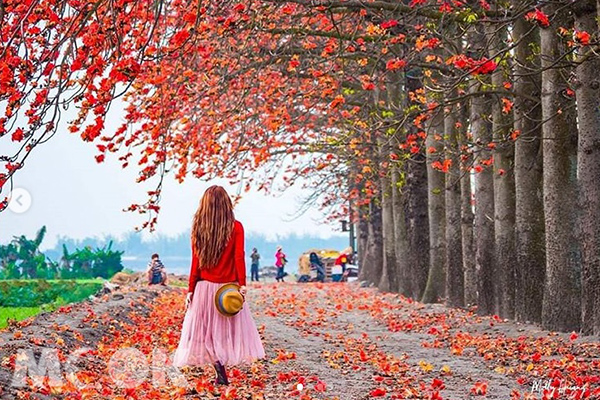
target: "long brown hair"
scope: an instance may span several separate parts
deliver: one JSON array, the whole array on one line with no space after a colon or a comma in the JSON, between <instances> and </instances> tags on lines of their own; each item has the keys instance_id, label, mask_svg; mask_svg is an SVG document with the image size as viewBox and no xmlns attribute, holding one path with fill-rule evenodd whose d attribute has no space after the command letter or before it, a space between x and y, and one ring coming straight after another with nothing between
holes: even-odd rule
<instances>
[{"instance_id":1,"label":"long brown hair","mask_svg":"<svg viewBox=\"0 0 600 400\"><path fill-rule=\"evenodd\" d=\"M235 220L233 210L233 204L227 192L220 186L213 185L207 189L202 198L198 209L195 214L191 231L193 251L198 258L200 269L207 269L213 267L218 263L224 249L232 234Z\"/></svg>"}]
</instances>

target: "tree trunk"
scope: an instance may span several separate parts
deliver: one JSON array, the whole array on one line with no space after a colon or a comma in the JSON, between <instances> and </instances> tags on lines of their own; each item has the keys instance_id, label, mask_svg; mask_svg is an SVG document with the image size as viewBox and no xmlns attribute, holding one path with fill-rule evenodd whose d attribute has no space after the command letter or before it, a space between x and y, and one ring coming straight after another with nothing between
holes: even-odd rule
<instances>
[{"instance_id":1,"label":"tree trunk","mask_svg":"<svg viewBox=\"0 0 600 400\"><path fill-rule=\"evenodd\" d=\"M421 299L426 285L429 267L429 231L427 202L423 199L427 199L427 178L426 161L423 150L408 160L406 170L406 194L405 211L408 241L407 264L410 268L410 276L413 281L411 294L414 299ZM406 74L406 92L413 92L422 87L421 74L420 70L415 69Z\"/></svg>"},{"instance_id":2,"label":"tree trunk","mask_svg":"<svg viewBox=\"0 0 600 400\"><path fill-rule=\"evenodd\" d=\"M360 280L364 280L376 284L379 282L381 276L383 263L383 247L382 224L382 220L381 207L372 200L369 206L369 213L367 217L367 229L368 233L366 245L366 251L363 260L364 260L360 270Z\"/></svg>"},{"instance_id":3,"label":"tree trunk","mask_svg":"<svg viewBox=\"0 0 600 400\"><path fill-rule=\"evenodd\" d=\"M478 145L475 161L476 172L474 176L475 180L475 212L474 219L475 265L477 273L477 296L478 312L482 314L489 314L494 312L495 299L494 282L494 200L492 168L489 164L491 157L491 153L488 146L492 139L491 127L488 121L491 105L488 97L479 93L471 98L471 110L470 119L474 142ZM470 89L472 94L480 91L480 83L472 82Z\"/></svg>"},{"instance_id":4,"label":"tree trunk","mask_svg":"<svg viewBox=\"0 0 600 400\"><path fill-rule=\"evenodd\" d=\"M411 298L420 300L425 288L427 277L429 261L429 236L427 214L427 204L423 199L427 197L426 174L425 162L422 158L418 156L411 159L407 165L406 202L404 202L405 210L406 227L408 241L407 264L409 267L409 276L412 281L411 288Z\"/></svg>"},{"instance_id":5,"label":"tree trunk","mask_svg":"<svg viewBox=\"0 0 600 400\"><path fill-rule=\"evenodd\" d=\"M394 225L392 192L391 173L388 166L388 169L384 165L380 180L381 190L382 227L383 251L383 264L381 276L378 286L381 291L387 292L391 291L398 292L397 273L397 267L395 249ZM381 156L382 160L389 159L389 146L385 141L389 138L382 138L380 145Z\"/></svg>"},{"instance_id":6,"label":"tree trunk","mask_svg":"<svg viewBox=\"0 0 600 400\"><path fill-rule=\"evenodd\" d=\"M359 275L361 275L361 280L363 277L363 268L365 265L365 256L368 252L368 222L367 217L364 206L359 206L358 209L357 234L357 248L358 262L360 270Z\"/></svg>"},{"instance_id":7,"label":"tree trunk","mask_svg":"<svg viewBox=\"0 0 600 400\"><path fill-rule=\"evenodd\" d=\"M412 278L409 274L409 265L407 264L408 246L408 242L406 222L406 217L404 211L403 181L400 169L401 165L394 165L392 168L392 190L393 212L394 226L395 248L398 282L398 292L408 298L412 292Z\"/></svg>"},{"instance_id":8,"label":"tree trunk","mask_svg":"<svg viewBox=\"0 0 600 400\"><path fill-rule=\"evenodd\" d=\"M580 292L578 286L578 254L575 222L577 218L572 202L576 195L576 177L573 173L576 168L576 135L571 135L571 127L576 126L574 111L569 109L571 101L562 96L568 85L558 69L548 69L561 54L560 38L556 34L556 30L567 22L564 10L561 15L556 15L550 28L541 31L542 73L542 117L545 122L542 127L543 139L543 157L544 163L543 180L546 244L546 267L542 314L542 326L547 330L569 331L580 330ZM543 10L550 15L555 15L557 6L550 4Z\"/></svg>"},{"instance_id":9,"label":"tree trunk","mask_svg":"<svg viewBox=\"0 0 600 400\"><path fill-rule=\"evenodd\" d=\"M402 193L403 181L401 178L400 170L403 166L400 161L390 161L389 170L389 180L392 223L391 235L393 239L388 245L393 249L394 255L394 269L389 271L392 276L392 291L398 292L406 296L409 296L409 283L411 282L406 263L408 247L407 241L406 226ZM387 104L398 116L402 111L406 101L404 88L405 78L405 74L398 72L388 72L387 95ZM387 160L392 155L398 155L399 143L398 135L395 132L390 138L386 155ZM394 160L401 158L397 157Z\"/></svg>"},{"instance_id":10,"label":"tree trunk","mask_svg":"<svg viewBox=\"0 0 600 400\"><path fill-rule=\"evenodd\" d=\"M579 203L581 210L582 280L582 331L586 334L600 334L600 79L599 75L600 67L600 59L596 53L591 53L592 49L588 46L580 48L579 61L585 56L589 57L576 68L577 83L575 87L579 128L578 155ZM595 1L587 0L581 0L573 4L576 31L585 31L594 37L598 30L598 15Z\"/></svg>"},{"instance_id":11,"label":"tree trunk","mask_svg":"<svg viewBox=\"0 0 600 400\"><path fill-rule=\"evenodd\" d=\"M441 154L443 158L443 146L442 137L444 126L443 112L441 110L434 113L428 128L426 140L427 158L428 207L429 233L429 240L430 262L426 287L423 295L422 302L427 303L436 302L444 294L445 280L444 262L445 258L445 219L444 194L445 174L442 172L433 168L432 163L437 160L439 160ZM430 149L435 149L435 153L430 152Z\"/></svg>"},{"instance_id":12,"label":"tree trunk","mask_svg":"<svg viewBox=\"0 0 600 400\"><path fill-rule=\"evenodd\" d=\"M456 126L456 116L452 109L446 113L444 120L444 135L447 139L447 149L446 156L451 162L445 177L445 211L446 221L445 240L446 244L445 255L445 268L446 272L445 291L448 305L458 307L464 306L464 280L461 225L461 177L459 151L459 132Z\"/></svg>"},{"instance_id":13,"label":"tree trunk","mask_svg":"<svg viewBox=\"0 0 600 400\"><path fill-rule=\"evenodd\" d=\"M474 228L474 218L472 200L472 182L471 165L474 157L466 151L467 139L466 130L466 125L459 127L459 140L461 159L461 177L460 181L461 199L461 226L462 248L462 254L464 277L464 304L471 307L477 303L477 274L475 264L475 247L473 234ZM459 116L459 121L467 121L467 116L471 114L469 109L466 104L460 111Z\"/></svg>"},{"instance_id":14,"label":"tree trunk","mask_svg":"<svg viewBox=\"0 0 600 400\"><path fill-rule=\"evenodd\" d=\"M515 192L516 196L515 233L515 247L517 259L515 294L515 316L518 320L540 322L543 297L543 285L545 273L544 221L542 195L542 149L540 141L541 130L540 125L540 103L517 95L514 100L514 129L520 133L515 145ZM535 58L534 49L539 44L538 29L532 29L532 25L523 18L517 18L513 26L513 42L517 44L515 49L514 88L515 93L525 93L533 97L540 97L540 76L530 72L539 68L530 61ZM515 6L520 6L522 2L514 0Z\"/></svg>"},{"instance_id":15,"label":"tree trunk","mask_svg":"<svg viewBox=\"0 0 600 400\"><path fill-rule=\"evenodd\" d=\"M515 245L515 188L513 168L514 164L514 143L509 139L513 121L503 111L503 104L500 96L494 96L492 106L492 134L495 147L492 153L494 158L493 182L494 192L494 222L495 244L495 267L493 274L495 293L495 312L506 318L514 318L514 305ZM502 43L506 41L507 30L489 26L488 40L491 44L489 51L491 58L501 50ZM497 68L492 75L492 84L495 89L502 88L505 79L503 69Z\"/></svg>"},{"instance_id":16,"label":"tree trunk","mask_svg":"<svg viewBox=\"0 0 600 400\"><path fill-rule=\"evenodd\" d=\"M429 262L429 232L427 202L423 199L427 199L427 186L425 157L421 153L408 162L407 169L407 175L405 211L408 241L407 262L410 270L409 275L412 280L412 289L411 298L420 300L426 286Z\"/></svg>"}]
</instances>

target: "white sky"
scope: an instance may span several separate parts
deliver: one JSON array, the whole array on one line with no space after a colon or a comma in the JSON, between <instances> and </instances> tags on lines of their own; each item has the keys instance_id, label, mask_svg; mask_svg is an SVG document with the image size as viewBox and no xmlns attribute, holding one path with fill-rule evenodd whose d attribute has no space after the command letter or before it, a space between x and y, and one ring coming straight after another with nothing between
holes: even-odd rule
<instances>
[{"instance_id":1,"label":"white sky","mask_svg":"<svg viewBox=\"0 0 600 400\"><path fill-rule=\"evenodd\" d=\"M31 236L44 224L49 232L42 248L53 247L58 235L80 238L109 234L118 235L130 231L144 220L142 215L121 211L133 203L141 203L146 199L145 194L152 186L135 183L136 170L132 168L123 170L114 154L109 155L103 164L97 164L94 158L96 154L95 145L83 142L78 136L62 131L47 143L36 148L26 163L26 167L15 175L14 186L28 190L32 197L32 207L21 215L8 210L0 213L0 243L7 243L15 234ZM244 223L247 232L264 234L271 238L281 237L294 233L326 238L335 234L338 228L319 224L320 213L317 209L295 220L289 221L299 206L299 198L304 195L303 189L293 188L280 197L267 197L258 193L247 193L236 209L236 217ZM230 193L235 193L237 188L228 186L223 182L208 183L190 179L180 185L171 177L165 182L157 232L168 235L175 235L187 230L204 189L214 183L222 184Z\"/></svg>"}]
</instances>

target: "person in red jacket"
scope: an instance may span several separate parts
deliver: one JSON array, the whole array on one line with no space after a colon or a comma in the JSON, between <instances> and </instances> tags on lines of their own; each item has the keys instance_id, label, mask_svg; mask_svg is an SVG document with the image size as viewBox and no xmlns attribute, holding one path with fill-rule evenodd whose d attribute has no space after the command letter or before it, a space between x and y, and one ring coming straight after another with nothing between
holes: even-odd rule
<instances>
[{"instance_id":1,"label":"person in red jacket","mask_svg":"<svg viewBox=\"0 0 600 400\"><path fill-rule=\"evenodd\" d=\"M335 261L335 265L340 265L342 268L342 273L345 273L346 269L346 265L351 263L353 261L351 260L352 254L352 249L353 248L349 247L342 251L338 257Z\"/></svg>"},{"instance_id":2,"label":"person in red jacket","mask_svg":"<svg viewBox=\"0 0 600 400\"><path fill-rule=\"evenodd\" d=\"M217 373L217 384L228 384L225 366L249 362L265 356L264 348L247 303L244 300L242 308L233 315L224 314L217 306L224 284L234 283L240 285L239 293L245 298L246 272L244 246L244 230L242 224L234 218L232 202L225 190L219 186L211 186L204 194L194 218L191 232L192 242L192 260L186 304L186 311L179 344L174 356L173 366L213 364Z\"/></svg>"}]
</instances>

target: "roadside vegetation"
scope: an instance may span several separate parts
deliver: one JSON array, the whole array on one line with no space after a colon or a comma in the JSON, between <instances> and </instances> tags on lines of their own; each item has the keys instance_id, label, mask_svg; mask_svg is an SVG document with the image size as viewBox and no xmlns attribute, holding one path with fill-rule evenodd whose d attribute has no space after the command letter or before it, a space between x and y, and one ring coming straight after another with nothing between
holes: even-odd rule
<instances>
[{"instance_id":1,"label":"roadside vegetation","mask_svg":"<svg viewBox=\"0 0 600 400\"><path fill-rule=\"evenodd\" d=\"M46 232L45 226L38 231L35 238L30 239L22 235L14 238L9 244L0 246L0 329L6 327L10 320L19 321L46 311L52 311L67 304L79 302L98 292L102 288L103 280L111 278L114 274L123 270L121 259L123 252L113 250L111 241L105 247L93 249L90 247L78 248L71 252L64 245L62 257L58 260L49 259L40 249Z\"/></svg>"}]
</instances>

